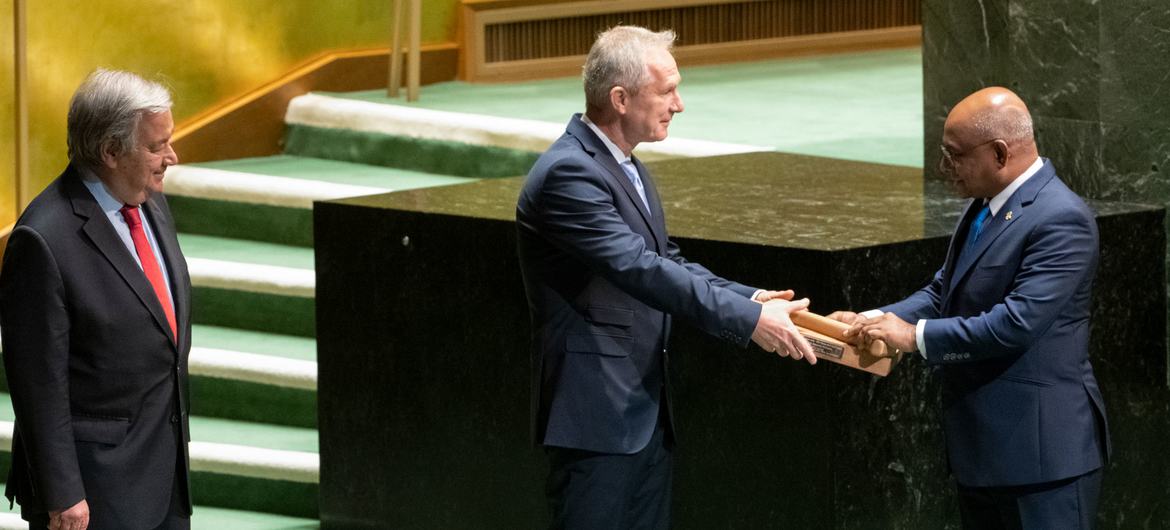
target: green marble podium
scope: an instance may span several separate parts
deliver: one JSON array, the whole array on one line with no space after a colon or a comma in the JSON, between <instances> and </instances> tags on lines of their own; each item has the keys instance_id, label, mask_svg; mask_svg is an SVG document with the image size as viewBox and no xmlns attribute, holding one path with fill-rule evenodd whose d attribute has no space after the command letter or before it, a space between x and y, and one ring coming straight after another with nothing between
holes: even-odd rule
<instances>
[{"instance_id":1,"label":"green marble podium","mask_svg":"<svg viewBox=\"0 0 1170 530\"><path fill-rule=\"evenodd\" d=\"M542 484L547 470L543 453L529 443L529 319L515 251L514 209L520 177L319 203L315 207L322 525L327 528L540 528L547 524ZM683 325L676 326L670 376L675 384L679 445L676 450L674 517L677 528L943 528L958 525L936 416L938 390L920 360L909 356L885 379L825 362L812 367L751 348L743 351ZM660 162L652 165L671 233L689 259L751 286L794 289L822 314L840 308L867 309L897 299L924 284L943 261L946 243L964 201L950 197L941 183L924 182L921 170L775 153ZM1117 203L1093 203L1101 230L1102 258L1098 278L1092 351L1119 447L1164 468L1168 459L1142 408L1161 396L1154 391L1165 372L1164 246L1162 209ZM1110 487L1149 473L1141 466L1130 465L1107 472L1105 498L1116 494Z\"/></svg>"}]
</instances>

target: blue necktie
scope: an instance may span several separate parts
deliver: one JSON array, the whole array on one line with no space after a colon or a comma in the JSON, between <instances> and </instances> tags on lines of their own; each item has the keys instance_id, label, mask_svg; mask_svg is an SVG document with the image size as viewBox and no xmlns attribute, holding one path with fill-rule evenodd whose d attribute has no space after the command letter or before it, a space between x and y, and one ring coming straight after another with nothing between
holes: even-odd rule
<instances>
[{"instance_id":1,"label":"blue necktie","mask_svg":"<svg viewBox=\"0 0 1170 530\"><path fill-rule=\"evenodd\" d=\"M645 207L648 214L650 213L650 210L642 181L634 164L629 158L619 164L635 188Z\"/></svg>"},{"instance_id":2,"label":"blue necktie","mask_svg":"<svg viewBox=\"0 0 1170 530\"><path fill-rule=\"evenodd\" d=\"M989 204L984 204L969 228L966 244L966 248L969 249L975 245L986 225L990 216L990 211Z\"/></svg>"}]
</instances>

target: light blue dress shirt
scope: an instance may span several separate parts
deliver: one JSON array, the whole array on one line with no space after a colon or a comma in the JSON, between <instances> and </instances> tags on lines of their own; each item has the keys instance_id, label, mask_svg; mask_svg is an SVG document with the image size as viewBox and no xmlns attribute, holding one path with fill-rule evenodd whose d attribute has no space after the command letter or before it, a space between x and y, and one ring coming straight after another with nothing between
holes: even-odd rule
<instances>
[{"instance_id":1,"label":"light blue dress shirt","mask_svg":"<svg viewBox=\"0 0 1170 530\"><path fill-rule=\"evenodd\" d=\"M142 270L142 264L134 245L129 226L126 222L120 210L124 205L111 194L100 179L85 169L81 169L83 183L93 196L135 262ZM173 311L174 307L174 298L170 283L169 273L152 228L152 222L139 204L138 209L146 237L162 272Z\"/></svg>"}]
</instances>

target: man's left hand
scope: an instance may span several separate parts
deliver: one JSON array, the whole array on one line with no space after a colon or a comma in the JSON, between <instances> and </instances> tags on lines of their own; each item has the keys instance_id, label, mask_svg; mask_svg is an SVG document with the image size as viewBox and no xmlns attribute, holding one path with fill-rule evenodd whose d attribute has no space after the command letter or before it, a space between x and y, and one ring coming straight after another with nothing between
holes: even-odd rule
<instances>
[{"instance_id":1,"label":"man's left hand","mask_svg":"<svg viewBox=\"0 0 1170 530\"><path fill-rule=\"evenodd\" d=\"M792 300L795 294L793 290L789 289L784 291L767 290L761 291L754 296L753 300L760 303L764 303L773 300Z\"/></svg>"},{"instance_id":2,"label":"man's left hand","mask_svg":"<svg viewBox=\"0 0 1170 530\"><path fill-rule=\"evenodd\" d=\"M868 348L869 344L874 340L882 340L891 348L905 352L912 352L917 350L916 330L915 326L904 321L892 313L887 313L868 319L859 319L844 334L848 337L857 336L864 347Z\"/></svg>"}]
</instances>

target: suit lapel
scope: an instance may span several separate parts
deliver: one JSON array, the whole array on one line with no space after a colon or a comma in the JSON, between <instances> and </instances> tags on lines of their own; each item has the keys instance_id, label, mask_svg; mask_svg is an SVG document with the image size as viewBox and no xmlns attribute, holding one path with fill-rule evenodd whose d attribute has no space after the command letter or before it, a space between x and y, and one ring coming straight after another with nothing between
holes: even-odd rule
<instances>
[{"instance_id":1,"label":"suit lapel","mask_svg":"<svg viewBox=\"0 0 1170 530\"><path fill-rule=\"evenodd\" d=\"M170 328L160 303L144 273L135 261L92 195L81 182L81 177L74 172L65 183L66 192L72 203L74 214L86 219L81 229L122 278L152 315L160 328L167 336L171 337Z\"/></svg>"},{"instance_id":2,"label":"suit lapel","mask_svg":"<svg viewBox=\"0 0 1170 530\"><path fill-rule=\"evenodd\" d=\"M629 178L599 137L580 119L579 115L575 115L570 122L567 131L579 140L587 152L601 165L608 171L610 177L615 180L625 192L628 199L632 202L642 219L653 235L656 242L662 236L657 232L651 217ZM643 185L648 191L649 187L644 179Z\"/></svg>"},{"instance_id":3,"label":"suit lapel","mask_svg":"<svg viewBox=\"0 0 1170 530\"><path fill-rule=\"evenodd\" d=\"M151 222L155 238L159 246L170 281L170 288L173 299L177 329L182 330L186 329L184 323L189 317L182 308L190 307L188 300L190 294L186 288L186 283L180 279L187 277L187 270L185 260L180 250L176 235L176 231L172 225L170 217L164 214L157 197L152 197L143 205ZM188 340L190 337L179 337L180 340Z\"/></svg>"},{"instance_id":4,"label":"suit lapel","mask_svg":"<svg viewBox=\"0 0 1170 530\"><path fill-rule=\"evenodd\" d=\"M946 274L945 283L948 293L953 289L954 285L953 281L956 277L956 262L960 259L969 229L969 227L980 208L980 200L973 200L969 202L965 212L960 218L953 232L945 262L944 269Z\"/></svg>"},{"instance_id":5,"label":"suit lapel","mask_svg":"<svg viewBox=\"0 0 1170 530\"><path fill-rule=\"evenodd\" d=\"M666 249L666 232L665 217L661 199L657 191L656 183L645 166L636 158L632 158L642 180L651 212L651 226L660 250Z\"/></svg>"},{"instance_id":6,"label":"suit lapel","mask_svg":"<svg viewBox=\"0 0 1170 530\"><path fill-rule=\"evenodd\" d=\"M988 223L979 239L972 248L963 250L959 255L950 283L951 290L973 267L1001 235L1017 224L1020 218L1026 216L1027 207L1034 201L1037 194L1055 175L1050 163L1046 162L1043 168L1013 193ZM965 238L957 245L965 245ZM1010 211L1011 219L1006 218Z\"/></svg>"}]
</instances>

